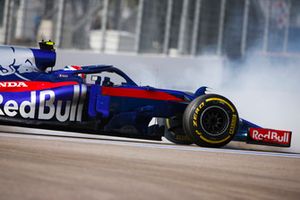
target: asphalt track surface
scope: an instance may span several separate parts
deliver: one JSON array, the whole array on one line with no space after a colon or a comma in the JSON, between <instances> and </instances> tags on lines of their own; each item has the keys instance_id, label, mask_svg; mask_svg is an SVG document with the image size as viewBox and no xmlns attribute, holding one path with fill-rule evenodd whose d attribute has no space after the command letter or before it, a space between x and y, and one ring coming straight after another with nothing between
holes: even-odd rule
<instances>
[{"instance_id":1,"label":"asphalt track surface","mask_svg":"<svg viewBox=\"0 0 300 200\"><path fill-rule=\"evenodd\" d=\"M121 138L42 130L0 126L0 199L140 199L300 199L300 154L294 154L259 151L239 150L231 148L218 149L202 148L195 146L187 146L175 145L165 142L154 142Z\"/></svg>"}]
</instances>

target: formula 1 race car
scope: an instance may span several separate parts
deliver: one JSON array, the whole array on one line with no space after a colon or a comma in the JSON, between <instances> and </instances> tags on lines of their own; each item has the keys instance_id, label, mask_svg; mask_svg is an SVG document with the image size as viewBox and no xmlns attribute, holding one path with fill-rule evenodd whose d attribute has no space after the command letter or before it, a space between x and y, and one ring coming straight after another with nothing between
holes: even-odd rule
<instances>
[{"instance_id":1,"label":"formula 1 race car","mask_svg":"<svg viewBox=\"0 0 300 200\"><path fill-rule=\"evenodd\" d=\"M0 124L59 130L83 132L144 139L159 140L164 136L169 140L177 144L195 144L206 147L221 147L233 140L244 141L251 143L285 147L289 147L291 142L291 132L268 129L264 129L239 117L237 110L231 101L221 95L213 94L206 94L206 87L201 87L194 93L154 88L149 86L139 86L121 70L110 65L84 66L67 66L63 69L53 70L56 60L56 52L51 41L42 41L39 49L5 46L0 46ZM151 119L155 119L156 123L149 125Z\"/></svg>"}]
</instances>

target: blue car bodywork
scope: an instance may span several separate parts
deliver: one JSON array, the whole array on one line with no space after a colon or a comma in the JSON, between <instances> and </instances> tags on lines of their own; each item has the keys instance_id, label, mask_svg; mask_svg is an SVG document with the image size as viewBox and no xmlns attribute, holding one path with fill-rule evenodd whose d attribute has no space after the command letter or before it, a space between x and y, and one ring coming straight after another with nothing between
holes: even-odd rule
<instances>
[{"instance_id":1,"label":"blue car bodywork","mask_svg":"<svg viewBox=\"0 0 300 200\"><path fill-rule=\"evenodd\" d=\"M81 66L79 70L45 70L54 67L55 63L56 55L55 51L44 49L30 49L2 46L0 52L0 123L5 124L11 124L20 126L33 127L82 132L147 139L160 140L164 133L162 125L156 124L149 126L150 121L154 118L168 118L184 112L189 103L206 92L206 87L201 87L194 93L154 88L149 86L139 86L121 70L110 65L85 66ZM93 83L88 83L80 75L86 75L100 74L104 72L114 73L126 80L119 85L115 85L106 77L102 81L99 75ZM239 128L233 140L246 141L247 137L247 132L250 127L259 127L243 119L239 119Z\"/></svg>"}]
</instances>

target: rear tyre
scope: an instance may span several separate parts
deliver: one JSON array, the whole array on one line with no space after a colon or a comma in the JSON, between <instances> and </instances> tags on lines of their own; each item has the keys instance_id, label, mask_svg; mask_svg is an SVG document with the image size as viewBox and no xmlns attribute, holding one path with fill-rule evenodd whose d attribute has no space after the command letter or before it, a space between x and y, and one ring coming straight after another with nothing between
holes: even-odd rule
<instances>
[{"instance_id":1,"label":"rear tyre","mask_svg":"<svg viewBox=\"0 0 300 200\"><path fill-rule=\"evenodd\" d=\"M183 127L186 134L190 136L190 137L194 143L200 146L207 147L221 147L225 145L231 141L235 135L238 129L238 125L239 121L238 113L234 105L226 98L222 96L214 94L208 94L199 97L193 100L187 107L184 113L183 118Z\"/></svg>"},{"instance_id":2,"label":"rear tyre","mask_svg":"<svg viewBox=\"0 0 300 200\"><path fill-rule=\"evenodd\" d=\"M182 125L182 116L175 116L165 119L161 118L159 122L159 124L163 125L165 127L164 136L166 139L173 143L178 144L184 145L188 145L192 144L192 140L191 139L184 131Z\"/></svg>"}]
</instances>

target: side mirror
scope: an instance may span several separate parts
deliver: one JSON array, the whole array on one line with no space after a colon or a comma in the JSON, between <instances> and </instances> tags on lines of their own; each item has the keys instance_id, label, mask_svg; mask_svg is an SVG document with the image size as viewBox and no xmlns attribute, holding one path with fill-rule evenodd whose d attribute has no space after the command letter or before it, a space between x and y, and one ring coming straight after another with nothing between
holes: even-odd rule
<instances>
[{"instance_id":1,"label":"side mirror","mask_svg":"<svg viewBox=\"0 0 300 200\"><path fill-rule=\"evenodd\" d=\"M96 75L92 75L91 77L91 81L95 81L93 82L97 81L99 76Z\"/></svg>"},{"instance_id":2,"label":"side mirror","mask_svg":"<svg viewBox=\"0 0 300 200\"><path fill-rule=\"evenodd\" d=\"M96 83L94 84L100 85L101 83L101 76L96 75L92 75L91 77L91 81L94 82Z\"/></svg>"}]
</instances>

